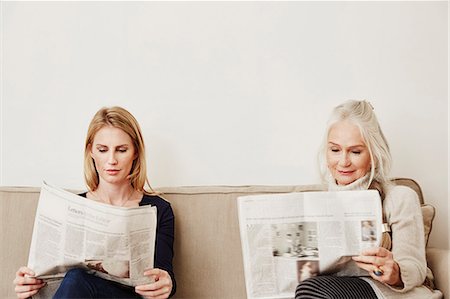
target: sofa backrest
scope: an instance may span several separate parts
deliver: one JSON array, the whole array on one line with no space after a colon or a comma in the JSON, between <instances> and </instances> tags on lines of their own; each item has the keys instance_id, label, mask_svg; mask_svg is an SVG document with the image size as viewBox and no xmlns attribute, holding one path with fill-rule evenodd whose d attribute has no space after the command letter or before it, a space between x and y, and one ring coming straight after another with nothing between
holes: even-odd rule
<instances>
[{"instance_id":1,"label":"sofa backrest","mask_svg":"<svg viewBox=\"0 0 450 299\"><path fill-rule=\"evenodd\" d=\"M238 186L173 187L156 189L172 204L175 215L175 246L174 269L176 275L178 287L177 293L174 298L246 298L242 253L240 238L236 197L241 196L258 194L281 193L324 190L322 185L302 185L300 186ZM40 188L25 187L21 188L7 187L0 187L0 210L2 229L0 248L1 248L1 265L0 298L15 298L12 282L16 271L21 266L27 264L35 213L39 196ZM401 179L397 182L411 187L417 191L421 189L414 181ZM420 192L419 196L423 203L423 198Z\"/></svg>"},{"instance_id":2,"label":"sofa backrest","mask_svg":"<svg viewBox=\"0 0 450 299\"><path fill-rule=\"evenodd\" d=\"M0 298L16 298L14 291L12 282L19 267L27 264L28 255L30 246L35 213L41 188L21 187L0 187L0 207L1 223L0 264L2 269L0 279Z\"/></svg>"},{"instance_id":3,"label":"sofa backrest","mask_svg":"<svg viewBox=\"0 0 450 299\"><path fill-rule=\"evenodd\" d=\"M240 196L258 194L298 192L303 191L316 191L322 189L318 184L309 186L255 186L233 187L227 186L162 188L157 190L163 192L163 196L172 204L175 215L175 251L174 266L178 287L176 298L246 298L242 252L241 247L236 198Z\"/></svg>"}]
</instances>

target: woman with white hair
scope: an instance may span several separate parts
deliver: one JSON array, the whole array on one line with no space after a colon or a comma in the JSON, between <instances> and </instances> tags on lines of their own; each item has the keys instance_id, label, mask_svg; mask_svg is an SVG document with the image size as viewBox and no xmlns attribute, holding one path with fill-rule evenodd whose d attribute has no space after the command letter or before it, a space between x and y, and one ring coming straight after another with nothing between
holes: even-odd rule
<instances>
[{"instance_id":1,"label":"woman with white hair","mask_svg":"<svg viewBox=\"0 0 450 299\"><path fill-rule=\"evenodd\" d=\"M374 189L379 191L382 202L384 230L380 247L370 248L353 257L353 261L344 269L334 275L318 276L300 282L296 290L296 298L344 298L348 299L375 298L442 298L441 292L432 290L428 287L427 270L425 251L424 231L419 200L414 190L404 186L396 186L391 183L388 176L391 165L391 157L388 144L370 103L366 101L356 101L352 100L335 107L329 120L322 148L319 154L322 178L328 185L329 191ZM357 276L362 269L366 276Z\"/></svg>"}]
</instances>

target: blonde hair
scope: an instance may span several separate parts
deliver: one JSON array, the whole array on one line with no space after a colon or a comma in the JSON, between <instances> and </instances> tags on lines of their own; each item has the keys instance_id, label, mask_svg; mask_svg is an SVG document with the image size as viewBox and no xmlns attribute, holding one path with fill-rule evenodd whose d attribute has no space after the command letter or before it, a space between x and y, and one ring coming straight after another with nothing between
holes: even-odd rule
<instances>
[{"instance_id":1,"label":"blonde hair","mask_svg":"<svg viewBox=\"0 0 450 299\"><path fill-rule=\"evenodd\" d=\"M349 100L340 105L336 106L333 110L328 122L326 131L319 155L319 166L322 179L325 183L331 175L327 166L326 158L328 139L328 135L332 126L336 123L342 121L347 120L358 127L369 152L371 165L368 189L375 189L379 191L382 201L384 200L386 188L391 184L388 174L392 165L392 159L387 141L382 131L376 116L372 105L367 101ZM382 246L390 250L391 244L391 239L389 233L383 234ZM385 217L383 212L383 222Z\"/></svg>"},{"instance_id":2,"label":"blonde hair","mask_svg":"<svg viewBox=\"0 0 450 299\"><path fill-rule=\"evenodd\" d=\"M102 128L106 126L111 126L122 130L129 135L133 143L137 156L133 163L129 176L130 182L132 186L135 190L145 192L143 193L155 194L148 181L146 164L145 145L139 124L132 114L122 107L115 106L101 108L94 116L90 123L85 141L84 164L84 173L85 181L89 190L93 191L97 189L99 182L99 176L92 158L90 152L93 140L97 132ZM146 182L151 192L145 190L145 186Z\"/></svg>"}]
</instances>

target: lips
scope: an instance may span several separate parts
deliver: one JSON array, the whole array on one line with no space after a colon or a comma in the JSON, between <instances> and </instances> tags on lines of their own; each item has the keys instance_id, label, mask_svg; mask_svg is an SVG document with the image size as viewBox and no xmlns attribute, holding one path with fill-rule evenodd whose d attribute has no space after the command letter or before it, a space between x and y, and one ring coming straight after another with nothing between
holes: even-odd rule
<instances>
[{"instance_id":1,"label":"lips","mask_svg":"<svg viewBox=\"0 0 450 299\"><path fill-rule=\"evenodd\" d=\"M349 176L347 175L351 175L355 172L353 171L339 171L338 169L338 172L340 175Z\"/></svg>"},{"instance_id":2,"label":"lips","mask_svg":"<svg viewBox=\"0 0 450 299\"><path fill-rule=\"evenodd\" d=\"M110 175L114 175L118 173L119 173L120 170L114 169L108 169L107 168L106 173Z\"/></svg>"}]
</instances>

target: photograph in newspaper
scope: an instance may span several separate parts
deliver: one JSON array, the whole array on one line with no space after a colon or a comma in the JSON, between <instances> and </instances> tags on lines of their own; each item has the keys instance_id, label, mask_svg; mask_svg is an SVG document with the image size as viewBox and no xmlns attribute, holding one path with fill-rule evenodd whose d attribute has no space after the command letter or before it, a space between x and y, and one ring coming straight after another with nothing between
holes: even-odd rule
<instances>
[{"instance_id":1,"label":"photograph in newspaper","mask_svg":"<svg viewBox=\"0 0 450 299\"><path fill-rule=\"evenodd\" d=\"M28 267L34 270L37 277L45 280L64 276L68 270L75 267L93 271L100 277L127 285L134 286L151 282L150 278L143 275L145 270L153 267L154 251L156 232L156 207L147 206L127 208L114 206L90 200L59 188L48 185L44 181L41 191L36 213L29 256Z\"/></svg>"},{"instance_id":2,"label":"photograph in newspaper","mask_svg":"<svg viewBox=\"0 0 450 299\"><path fill-rule=\"evenodd\" d=\"M351 256L357 255L365 248L377 246L381 237L382 218L381 213L381 202L378 192L373 190L363 191L315 192L244 196L238 198L238 210L247 294L247 298L293 298L297 284L304 280L322 273L335 273L342 270L351 260ZM358 269L357 275L368 275Z\"/></svg>"}]
</instances>

